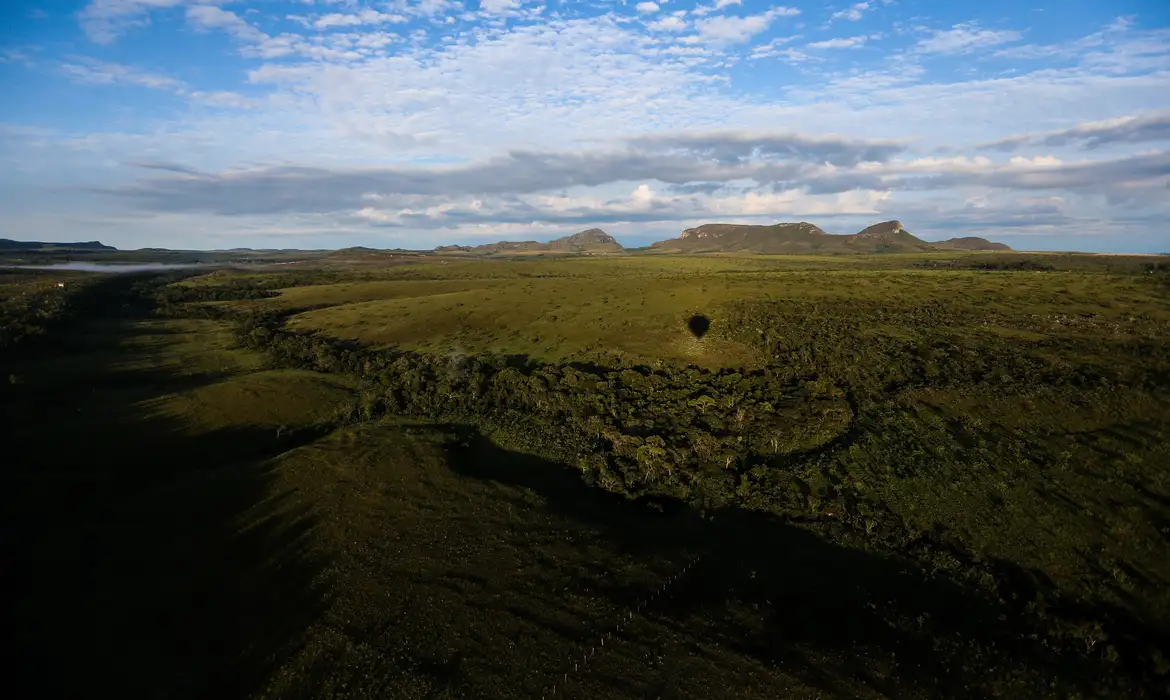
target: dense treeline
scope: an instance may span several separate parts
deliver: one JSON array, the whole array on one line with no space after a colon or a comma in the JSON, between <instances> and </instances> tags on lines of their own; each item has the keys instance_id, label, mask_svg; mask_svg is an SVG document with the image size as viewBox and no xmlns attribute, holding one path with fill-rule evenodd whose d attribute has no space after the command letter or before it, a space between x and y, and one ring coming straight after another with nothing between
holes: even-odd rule
<instances>
[{"instance_id":1,"label":"dense treeline","mask_svg":"<svg viewBox=\"0 0 1170 700\"><path fill-rule=\"evenodd\" d=\"M179 315L190 313L187 309L188 304L204 302L255 300L276 296L276 292L260 288L251 282L241 281L235 281L222 285L176 285L172 284L161 286L153 295L158 311L165 315Z\"/></svg>"},{"instance_id":2,"label":"dense treeline","mask_svg":"<svg viewBox=\"0 0 1170 700\"><path fill-rule=\"evenodd\" d=\"M750 467L752 457L774 457L812 448L843 432L851 413L839 393L812 379L802 380L768 372L707 371L696 368L606 368L579 364L543 365L501 355L445 356L371 349L315 335L292 333L274 327L271 319L249 318L239 325L239 337L246 345L265 351L276 365L359 375L368 386L360 402L352 408L355 417L368 418L385 413L426 416L438 419L474 419L505 424L522 415L527 423L539 423L544 435L556 434L562 453L571 451L586 475L602 486L634 496L653 494L725 502L734 487L736 474Z\"/></svg>"},{"instance_id":3,"label":"dense treeline","mask_svg":"<svg viewBox=\"0 0 1170 700\"><path fill-rule=\"evenodd\" d=\"M39 284L27 284L0 299L0 352L7 351L15 346L45 335L52 326L62 321L73 313L76 293L80 292L83 283L78 283L75 287L63 289L57 287L55 282L43 282Z\"/></svg>"},{"instance_id":4,"label":"dense treeline","mask_svg":"<svg viewBox=\"0 0 1170 700\"><path fill-rule=\"evenodd\" d=\"M30 357L47 351L66 337L70 328L87 320L149 310L153 305L153 294L173 278L164 278L153 275L85 275L22 271L15 273L0 272L0 336L0 402L18 402L36 387L27 386L22 363Z\"/></svg>"},{"instance_id":5,"label":"dense treeline","mask_svg":"<svg viewBox=\"0 0 1170 700\"><path fill-rule=\"evenodd\" d=\"M166 280L146 275L81 275L21 270L17 271L0 271L0 354L7 355L19 348L49 338L61 327L87 317L118 312L131 305L143 306L151 303L150 297Z\"/></svg>"}]
</instances>

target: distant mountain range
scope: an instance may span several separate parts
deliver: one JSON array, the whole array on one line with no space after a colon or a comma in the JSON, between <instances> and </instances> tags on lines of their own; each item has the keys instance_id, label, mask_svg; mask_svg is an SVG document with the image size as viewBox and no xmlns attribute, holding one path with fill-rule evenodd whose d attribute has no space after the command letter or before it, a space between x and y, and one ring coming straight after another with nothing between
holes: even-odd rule
<instances>
[{"instance_id":1,"label":"distant mountain range","mask_svg":"<svg viewBox=\"0 0 1170 700\"><path fill-rule=\"evenodd\" d=\"M944 250L995 251L1012 250L1006 245L975 237L964 237L933 243L918 238L906 231L899 221L888 221L870 226L855 234L841 235L830 234L807 222L774 224L769 226L711 223L684 230L679 237L653 243L646 251L653 253L697 253L742 252L770 254L861 253L908 253ZM544 243L535 241L502 241L474 246L450 245L435 247L434 252L440 254L482 255L560 253L593 254L621 253L627 251L613 236L598 228L592 228ZM0 251L51 252L55 251L116 252L116 248L95 241L66 243L19 241L0 238ZM386 250L356 247L328 253L330 257L380 257L387 253L411 253L402 249ZM318 252L326 251L257 250L238 248L228 252L239 254ZM165 249L141 249L138 253L172 253Z\"/></svg>"},{"instance_id":2,"label":"distant mountain range","mask_svg":"<svg viewBox=\"0 0 1170 700\"><path fill-rule=\"evenodd\" d=\"M973 237L952 239L937 243L931 243L918 238L906 231L900 221L887 221L870 226L855 234L839 235L829 234L818 227L806 222L770 225L707 224L683 231L681 237L653 243L650 250L675 253L728 252L747 252L771 254L852 253L908 253L941 250L1011 250L1008 246Z\"/></svg>"},{"instance_id":3,"label":"distant mountain range","mask_svg":"<svg viewBox=\"0 0 1170 700\"><path fill-rule=\"evenodd\" d=\"M7 239L0 239L0 250L13 251L26 250L30 251L53 250L80 250L103 251L116 251L117 249L111 246L107 246L97 241L65 243L18 241Z\"/></svg>"},{"instance_id":4,"label":"distant mountain range","mask_svg":"<svg viewBox=\"0 0 1170 700\"><path fill-rule=\"evenodd\" d=\"M985 251L1010 250L1009 246L975 237L955 238L935 243L924 241L907 232L899 221L888 221L870 226L855 234L841 235L828 234L817 226L806 222L770 225L706 224L683 231L680 237L652 243L649 252L678 253L746 252L768 254L863 253L906 253L951 250ZM545 243L533 241L512 242L504 241L476 246L458 245L441 246L434 249L436 253L483 255L538 253L583 253L592 254L619 253L626 250L617 240L604 231L594 228Z\"/></svg>"}]
</instances>

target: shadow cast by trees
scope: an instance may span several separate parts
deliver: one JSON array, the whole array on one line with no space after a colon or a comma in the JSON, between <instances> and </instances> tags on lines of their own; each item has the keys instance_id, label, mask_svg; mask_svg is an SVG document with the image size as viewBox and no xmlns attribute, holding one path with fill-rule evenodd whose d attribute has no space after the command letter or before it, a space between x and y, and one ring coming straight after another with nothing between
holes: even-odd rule
<instances>
[{"instance_id":1,"label":"shadow cast by trees","mask_svg":"<svg viewBox=\"0 0 1170 700\"><path fill-rule=\"evenodd\" d=\"M195 432L172 417L146 414L143 401L162 392L183 390L214 381L215 376L192 376L164 369L114 370L126 352L110 341L104 356L79 357L94 350L94 343L62 340L41 346L46 369L78 362L75 373L38 391L17 386L2 398L3 419L19 449L9 454L0 473L0 537L5 551L6 631L16 655L10 658L10 683L44 697L80 697L99 691L119 697L223 698L251 696L294 648L326 602L313 585L324 564L308 544L316 519L300 507L271 497L272 472L266 458L315 438L319 432L240 428ZM133 323L141 310L130 305L100 322L116 341L143 331ZM88 333L80 327L62 333Z\"/></svg>"},{"instance_id":2,"label":"shadow cast by trees","mask_svg":"<svg viewBox=\"0 0 1170 700\"><path fill-rule=\"evenodd\" d=\"M454 436L448 447L451 468L461 474L533 490L555 512L600 528L613 545L635 552L669 553L681 565L696 552L701 562L673 587L670 595L645 613L675 628L780 669L836 697L851 697L858 683L886 697L1027 697L1083 695L1095 697L1158 697L1166 693L1166 684L1141 668L1107 657L1089 629L1082 638L1062 640L1046 633L1040 618L1021 614L1024 605L1036 599L1038 577L1003 561L992 563L1002 587L1016 591L1018 606L1006 605L960 583L928 572L906 557L833 543L831 532L817 532L767 515L730 509L703 516L676 501L631 501L586 485L574 470L537 457L502 449L468 425L442 426ZM1070 621L1118 617L1129 639L1111 642L1167 647L1170 636L1116 610L1091 609L1067 602L1048 615L1065 614ZM644 592L616 589L606 592L619 605L629 605Z\"/></svg>"}]
</instances>

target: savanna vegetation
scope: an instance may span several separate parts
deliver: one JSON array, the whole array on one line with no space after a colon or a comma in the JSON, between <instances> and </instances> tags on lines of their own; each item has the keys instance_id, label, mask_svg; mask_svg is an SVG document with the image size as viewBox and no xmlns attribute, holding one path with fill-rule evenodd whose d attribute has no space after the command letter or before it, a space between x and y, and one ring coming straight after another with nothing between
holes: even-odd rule
<instances>
[{"instance_id":1,"label":"savanna vegetation","mask_svg":"<svg viewBox=\"0 0 1170 700\"><path fill-rule=\"evenodd\" d=\"M0 353L38 337L44 337L53 326L60 323L75 313L79 297L88 285L82 276L33 270L7 269L0 268Z\"/></svg>"},{"instance_id":2,"label":"savanna vegetation","mask_svg":"<svg viewBox=\"0 0 1170 700\"><path fill-rule=\"evenodd\" d=\"M78 619L101 632L66 644L75 655L105 643L90 671L114 686L196 697L211 692L269 697L1163 697L1170 693L1170 335L1167 271L1157 258L934 253L915 256L707 256L474 260L434 257L383 267L229 271L119 281L115 286L136 300L52 330L66 339L53 357L23 357L9 362L25 381L4 398L19 442L47 447L9 470L10 523L23 529L19 561L62 582L60 597L24 577L30 648L50 649ZM74 551L69 528L44 529L49 509L90 525L84 551L100 553L98 597L62 602L88 564L46 554ZM120 626L101 600L121 601L131 612ZM161 629L173 622L190 627L186 642ZM47 444L47 435L65 432L71 444Z\"/></svg>"}]
</instances>

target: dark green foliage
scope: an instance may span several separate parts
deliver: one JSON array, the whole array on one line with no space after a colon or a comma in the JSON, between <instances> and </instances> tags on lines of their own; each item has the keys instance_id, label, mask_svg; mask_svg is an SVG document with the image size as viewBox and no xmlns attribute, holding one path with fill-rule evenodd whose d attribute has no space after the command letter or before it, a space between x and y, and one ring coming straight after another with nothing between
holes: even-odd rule
<instances>
[{"instance_id":1,"label":"dark green foliage","mask_svg":"<svg viewBox=\"0 0 1170 700\"><path fill-rule=\"evenodd\" d=\"M148 289L152 290L162 283L151 276L131 275L109 276L29 270L0 270L0 354L6 354L17 347L48 338L56 329L79 318L116 311L126 306L148 303Z\"/></svg>"},{"instance_id":2,"label":"dark green foliage","mask_svg":"<svg viewBox=\"0 0 1170 700\"><path fill-rule=\"evenodd\" d=\"M248 300L268 298L277 295L273 291L259 288L252 284L245 282L211 286L166 286L156 294L156 299L159 305L165 308L172 305L193 302Z\"/></svg>"},{"instance_id":3,"label":"dark green foliage","mask_svg":"<svg viewBox=\"0 0 1170 700\"><path fill-rule=\"evenodd\" d=\"M859 399L878 399L893 385L912 383L943 388L979 384L1022 386L1035 385L1086 388L1116 386L1158 388L1170 385L1170 359L1164 352L1164 323L1144 323L1145 330L1131 322L1130 332L1116 339L1093 336L1066 337L1046 336L1025 344L1010 336L977 332L982 326L1041 335L1055 324L1105 330L1116 324L1100 317L1088 315L1061 318L1008 316L986 308L939 300L894 306L863 300L833 303L813 303L797 299L778 302L745 302L732 306L727 325L738 340L757 343L769 354L773 367L791 376L814 376L850 391Z\"/></svg>"},{"instance_id":4,"label":"dark green foliage","mask_svg":"<svg viewBox=\"0 0 1170 700\"><path fill-rule=\"evenodd\" d=\"M39 285L30 285L18 291L14 290L0 299L0 352L34 338L45 335L52 326L64 319L72 313L74 302L72 290L63 290L57 287L55 282L47 281Z\"/></svg>"}]
</instances>

